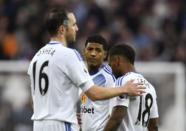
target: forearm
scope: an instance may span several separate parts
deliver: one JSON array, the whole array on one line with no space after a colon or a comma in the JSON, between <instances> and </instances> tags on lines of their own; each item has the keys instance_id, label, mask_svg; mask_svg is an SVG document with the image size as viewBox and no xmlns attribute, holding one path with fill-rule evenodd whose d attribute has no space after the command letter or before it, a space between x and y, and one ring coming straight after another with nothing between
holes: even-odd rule
<instances>
[{"instance_id":1,"label":"forearm","mask_svg":"<svg viewBox=\"0 0 186 131\"><path fill-rule=\"evenodd\" d=\"M152 127L148 128L148 131L158 131L158 126L154 126L156 127Z\"/></svg>"},{"instance_id":2,"label":"forearm","mask_svg":"<svg viewBox=\"0 0 186 131\"><path fill-rule=\"evenodd\" d=\"M97 86L94 86L92 87L87 91L85 93L90 99L94 101L97 100L102 100L111 98L117 96L121 95L125 93L126 93L128 92L124 89L118 88L105 88Z\"/></svg>"},{"instance_id":3,"label":"forearm","mask_svg":"<svg viewBox=\"0 0 186 131\"><path fill-rule=\"evenodd\" d=\"M95 85L93 86L85 92L85 93L90 99L94 101L97 100L101 100L108 99L113 97L118 96L125 94L128 94L130 96L137 96L142 95L142 93L146 92L144 91L145 87L144 87L139 83L133 83L133 80L130 81L129 81L124 85L120 86L122 87L114 88L110 88L100 87Z\"/></svg>"},{"instance_id":4,"label":"forearm","mask_svg":"<svg viewBox=\"0 0 186 131\"><path fill-rule=\"evenodd\" d=\"M148 129L150 131L158 131L158 118L154 118L149 120Z\"/></svg>"},{"instance_id":5,"label":"forearm","mask_svg":"<svg viewBox=\"0 0 186 131\"><path fill-rule=\"evenodd\" d=\"M113 111L111 116L104 129L104 131L116 131L119 127L122 121L124 116L125 116L127 108L123 106L117 106L113 108Z\"/></svg>"},{"instance_id":6,"label":"forearm","mask_svg":"<svg viewBox=\"0 0 186 131\"><path fill-rule=\"evenodd\" d=\"M104 129L104 131L116 131L120 124L120 122L116 120L112 120L110 119L107 123Z\"/></svg>"}]
</instances>

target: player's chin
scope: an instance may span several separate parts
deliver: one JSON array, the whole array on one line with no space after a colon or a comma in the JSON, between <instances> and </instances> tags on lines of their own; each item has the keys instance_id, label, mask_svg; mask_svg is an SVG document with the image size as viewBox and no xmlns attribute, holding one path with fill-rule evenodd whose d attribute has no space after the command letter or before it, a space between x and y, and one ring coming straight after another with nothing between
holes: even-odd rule
<instances>
[{"instance_id":1,"label":"player's chin","mask_svg":"<svg viewBox=\"0 0 186 131\"><path fill-rule=\"evenodd\" d=\"M89 59L89 65L94 66L98 66L99 65L96 60Z\"/></svg>"},{"instance_id":2,"label":"player's chin","mask_svg":"<svg viewBox=\"0 0 186 131\"><path fill-rule=\"evenodd\" d=\"M75 35L72 39L73 43L74 42L76 41L76 37Z\"/></svg>"},{"instance_id":3,"label":"player's chin","mask_svg":"<svg viewBox=\"0 0 186 131\"><path fill-rule=\"evenodd\" d=\"M97 67L98 69L99 65L97 64L92 64L93 67Z\"/></svg>"},{"instance_id":4,"label":"player's chin","mask_svg":"<svg viewBox=\"0 0 186 131\"><path fill-rule=\"evenodd\" d=\"M76 40L76 34L74 34L72 39L74 43Z\"/></svg>"},{"instance_id":5,"label":"player's chin","mask_svg":"<svg viewBox=\"0 0 186 131\"><path fill-rule=\"evenodd\" d=\"M76 39L75 38L71 38L66 41L69 43L74 43Z\"/></svg>"}]
</instances>

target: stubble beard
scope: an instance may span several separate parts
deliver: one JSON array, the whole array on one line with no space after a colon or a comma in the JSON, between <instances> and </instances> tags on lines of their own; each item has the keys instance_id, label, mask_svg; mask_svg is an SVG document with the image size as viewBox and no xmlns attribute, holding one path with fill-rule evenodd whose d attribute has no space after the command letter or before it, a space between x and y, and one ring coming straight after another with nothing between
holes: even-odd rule
<instances>
[{"instance_id":1,"label":"stubble beard","mask_svg":"<svg viewBox=\"0 0 186 131\"><path fill-rule=\"evenodd\" d=\"M67 38L66 41L67 39L67 43L74 43L76 40L76 36L73 35L72 37L72 35L70 36L65 37Z\"/></svg>"}]
</instances>

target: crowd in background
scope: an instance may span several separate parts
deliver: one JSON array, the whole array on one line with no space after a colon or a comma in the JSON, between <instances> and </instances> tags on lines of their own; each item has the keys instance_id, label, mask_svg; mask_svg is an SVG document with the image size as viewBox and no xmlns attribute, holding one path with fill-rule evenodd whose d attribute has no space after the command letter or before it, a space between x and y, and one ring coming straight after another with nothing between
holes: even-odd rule
<instances>
[{"instance_id":1,"label":"crowd in background","mask_svg":"<svg viewBox=\"0 0 186 131\"><path fill-rule=\"evenodd\" d=\"M44 20L47 13L50 8L56 6L66 7L68 9L74 12L77 18L79 29L76 43L71 45L81 52L81 50L88 35L95 33L100 33L107 39L110 47L111 45L124 42L132 45L137 50L137 60L142 61L180 61L185 63L186 59L185 51L186 49L186 4L184 0L41 0L0 0L0 59L7 60L11 59L14 60L21 60L23 59L30 60L35 52L41 47L48 42L48 34L45 28Z\"/></svg>"},{"instance_id":2,"label":"crowd in background","mask_svg":"<svg viewBox=\"0 0 186 131\"><path fill-rule=\"evenodd\" d=\"M90 35L95 33L99 33L105 37L108 41L109 47L115 44L119 44L126 43L132 45L135 49L137 53L137 61L158 61L179 62L186 63L186 4L184 0L0 0L0 60L30 60L35 52L49 41L49 37L45 27L44 21L48 11L51 7L58 6L64 7L75 13L79 30L77 34L77 39L76 43L70 43L70 46L82 52L86 38ZM32 123L30 119L32 112L30 100L21 110L14 110L9 103L2 101L1 97L2 95L0 90L0 131L32 131Z\"/></svg>"}]
</instances>

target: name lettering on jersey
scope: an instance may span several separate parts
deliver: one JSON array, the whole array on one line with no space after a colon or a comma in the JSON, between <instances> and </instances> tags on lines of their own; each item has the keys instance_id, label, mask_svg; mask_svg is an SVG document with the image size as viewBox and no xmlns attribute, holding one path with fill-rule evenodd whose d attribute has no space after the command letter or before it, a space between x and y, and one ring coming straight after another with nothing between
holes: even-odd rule
<instances>
[{"instance_id":1,"label":"name lettering on jersey","mask_svg":"<svg viewBox=\"0 0 186 131\"><path fill-rule=\"evenodd\" d=\"M145 87L150 88L149 82L147 80L140 78L137 79L138 83L142 83Z\"/></svg>"},{"instance_id":2,"label":"name lettering on jersey","mask_svg":"<svg viewBox=\"0 0 186 131\"><path fill-rule=\"evenodd\" d=\"M55 49L51 48L46 48L48 49L43 49L38 52L37 56L43 55L46 54L44 55L49 55L53 56L55 52Z\"/></svg>"},{"instance_id":3,"label":"name lettering on jersey","mask_svg":"<svg viewBox=\"0 0 186 131\"><path fill-rule=\"evenodd\" d=\"M88 108L87 108L84 106L82 106L81 109L81 113L85 113L94 114L94 107Z\"/></svg>"}]
</instances>

